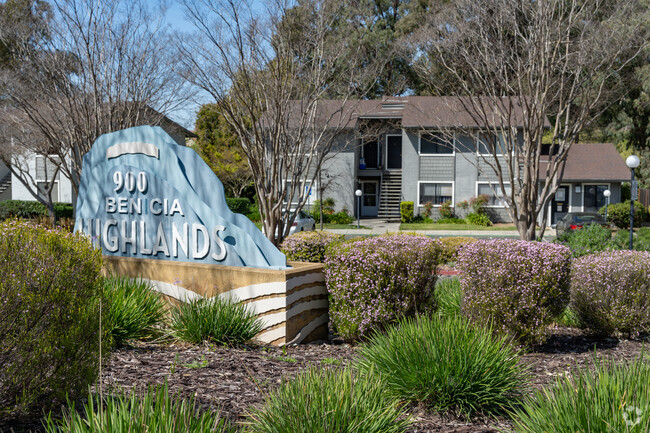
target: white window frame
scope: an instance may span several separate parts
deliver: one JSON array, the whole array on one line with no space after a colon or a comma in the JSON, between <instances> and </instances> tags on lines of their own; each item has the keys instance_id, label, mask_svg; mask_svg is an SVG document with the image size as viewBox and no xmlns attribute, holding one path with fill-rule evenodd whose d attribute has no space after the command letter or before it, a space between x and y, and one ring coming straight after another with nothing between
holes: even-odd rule
<instances>
[{"instance_id":1,"label":"white window frame","mask_svg":"<svg viewBox=\"0 0 650 433\"><path fill-rule=\"evenodd\" d=\"M433 130L429 130L425 131L420 131L418 135L418 156L435 157L452 157L456 155L456 132L453 133L453 137L451 141L452 151L451 153L422 153L421 147L422 135L425 134L434 134L443 133L441 131Z\"/></svg>"},{"instance_id":2,"label":"white window frame","mask_svg":"<svg viewBox=\"0 0 650 433\"><path fill-rule=\"evenodd\" d=\"M51 180L39 178L38 173L38 160L41 159L43 160L44 172L47 172L47 164L49 159L42 155L36 155L34 162L34 181L36 190L40 195L41 191L39 187L39 183L54 183L50 196L56 189L56 194L57 200L52 202L61 202L61 197L60 184L59 179L55 178ZM47 155L52 158L57 157L58 159L58 155ZM59 177L60 173L60 169L57 173L56 177Z\"/></svg>"},{"instance_id":3,"label":"white window frame","mask_svg":"<svg viewBox=\"0 0 650 433\"><path fill-rule=\"evenodd\" d=\"M481 153L481 142L480 137L481 133L479 132L476 137L476 152L477 156L494 156L498 157L506 155L502 153L496 153L498 154L494 155L491 153ZM497 136L500 136L503 141L503 131L497 133ZM489 135L493 135L492 131ZM504 143L505 145L505 141L504 139ZM503 147L500 148L503 149Z\"/></svg>"},{"instance_id":4,"label":"white window frame","mask_svg":"<svg viewBox=\"0 0 650 433\"><path fill-rule=\"evenodd\" d=\"M421 192L420 186L422 183L431 184L451 184L452 188L451 206L454 207L455 199L455 181L430 181L424 180L426 181L418 181L417 184L417 203L416 201L418 207L424 207L424 204L420 204L420 190ZM442 206L438 204L434 204L433 207L438 208Z\"/></svg>"},{"instance_id":5,"label":"white window frame","mask_svg":"<svg viewBox=\"0 0 650 433\"><path fill-rule=\"evenodd\" d=\"M307 183L310 184L311 193L305 202L305 205L310 204L311 206L316 199L318 189L317 180L312 181L309 179L300 181L303 189ZM286 209L292 210L294 207L298 205L298 202L294 202L288 203L283 197L283 201ZM283 184L291 183L294 181L287 179L283 180Z\"/></svg>"},{"instance_id":6,"label":"white window frame","mask_svg":"<svg viewBox=\"0 0 650 433\"><path fill-rule=\"evenodd\" d=\"M385 160L385 164L381 164L385 169L389 171L394 170L399 170L403 169L403 154L402 157L402 168L398 169L392 168L388 168L388 138L391 137L398 137L402 138L402 148L403 146L403 136L400 132L400 134L385 134L384 146L385 150L384 155Z\"/></svg>"},{"instance_id":7,"label":"white window frame","mask_svg":"<svg viewBox=\"0 0 650 433\"><path fill-rule=\"evenodd\" d=\"M582 192L581 211L585 213L585 204L586 186L599 186L606 185L607 189L611 191L611 183L607 182L589 182L587 183L581 183ZM610 199L610 203L611 205L611 201Z\"/></svg>"},{"instance_id":8,"label":"white window frame","mask_svg":"<svg viewBox=\"0 0 650 433\"><path fill-rule=\"evenodd\" d=\"M477 181L475 187L475 196L479 195L478 189L479 191L479 185L495 185L495 191L500 191L501 189L500 185L496 181L492 182L488 181ZM506 202L506 204L500 205L487 205L484 207L491 208L499 208L504 209L509 207ZM504 185L510 186L511 189L512 187L510 183L511 182L504 182L503 181ZM505 201L505 199L502 200ZM498 196L497 199L499 198Z\"/></svg>"}]
</instances>

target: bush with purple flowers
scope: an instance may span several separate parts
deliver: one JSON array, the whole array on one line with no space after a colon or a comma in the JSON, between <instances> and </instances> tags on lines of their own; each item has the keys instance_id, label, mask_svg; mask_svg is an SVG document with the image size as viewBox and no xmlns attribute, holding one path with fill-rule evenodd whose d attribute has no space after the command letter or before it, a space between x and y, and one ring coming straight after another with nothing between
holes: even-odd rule
<instances>
[{"instance_id":1,"label":"bush with purple flowers","mask_svg":"<svg viewBox=\"0 0 650 433\"><path fill-rule=\"evenodd\" d=\"M529 345L540 344L547 338L547 328L554 318L562 312L569 302L571 251L566 247L556 244L510 240L491 240L476 242L465 246L459 253L456 266L461 272L460 277L462 290L464 294L462 313L478 323L491 324L495 330L509 334L520 343Z\"/></svg>"},{"instance_id":2,"label":"bush with purple flowers","mask_svg":"<svg viewBox=\"0 0 650 433\"><path fill-rule=\"evenodd\" d=\"M101 251L93 249L89 240L81 235L59 230L53 230L23 222L9 221L0 225L0 414L28 411L37 407L46 410L83 395L97 377L99 362L100 323L107 324L107 308L101 309L100 304L107 305L103 292ZM108 348L111 344L107 325L100 331Z\"/></svg>"},{"instance_id":3,"label":"bush with purple flowers","mask_svg":"<svg viewBox=\"0 0 650 433\"><path fill-rule=\"evenodd\" d=\"M622 334L626 336L635 336L650 331L650 253L637 251L612 251L581 257L573 262L571 277L571 301L572 307L584 324L593 331L610 335Z\"/></svg>"},{"instance_id":4,"label":"bush with purple flowers","mask_svg":"<svg viewBox=\"0 0 650 433\"><path fill-rule=\"evenodd\" d=\"M307 232L300 232L287 237L283 242L281 246L281 250L286 256L287 260L296 261L322 263L324 260L327 247L331 244L337 242L342 242L345 236L327 232L323 232L309 231Z\"/></svg>"},{"instance_id":5,"label":"bush with purple flowers","mask_svg":"<svg viewBox=\"0 0 650 433\"><path fill-rule=\"evenodd\" d=\"M330 247L325 262L325 275L330 298L330 316L339 335L348 340L363 338L403 316L408 317L420 312L427 312L435 309L435 295L434 290L437 277L436 270L441 252L440 242L422 236L402 235L392 235L371 238L349 243L336 244Z\"/></svg>"}]
</instances>

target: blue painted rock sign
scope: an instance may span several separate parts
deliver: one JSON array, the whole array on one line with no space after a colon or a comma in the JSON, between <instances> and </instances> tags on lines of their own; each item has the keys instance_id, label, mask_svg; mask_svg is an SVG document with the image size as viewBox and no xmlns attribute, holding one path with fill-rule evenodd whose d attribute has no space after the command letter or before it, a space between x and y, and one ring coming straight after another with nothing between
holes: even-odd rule
<instances>
[{"instance_id":1,"label":"blue painted rock sign","mask_svg":"<svg viewBox=\"0 0 650 433\"><path fill-rule=\"evenodd\" d=\"M212 171L192 149L179 145L160 127L140 126L100 136L84 158L77 206L75 230L82 230L108 255L152 259L173 260L201 263L281 269L286 268L286 258L257 228L247 217L231 212L226 203L223 185Z\"/></svg>"}]
</instances>

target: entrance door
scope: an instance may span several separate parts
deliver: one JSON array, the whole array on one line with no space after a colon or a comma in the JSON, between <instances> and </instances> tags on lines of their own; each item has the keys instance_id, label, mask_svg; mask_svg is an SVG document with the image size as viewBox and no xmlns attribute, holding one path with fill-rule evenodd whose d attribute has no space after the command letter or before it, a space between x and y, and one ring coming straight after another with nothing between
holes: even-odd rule
<instances>
[{"instance_id":1,"label":"entrance door","mask_svg":"<svg viewBox=\"0 0 650 433\"><path fill-rule=\"evenodd\" d=\"M386 135L386 141L387 151L386 153L387 157L387 161L386 168L390 170L391 169L402 169L402 135Z\"/></svg>"},{"instance_id":2,"label":"entrance door","mask_svg":"<svg viewBox=\"0 0 650 433\"><path fill-rule=\"evenodd\" d=\"M368 181L361 181L361 188L362 192L361 201L361 217L378 217L379 199L379 181L375 180L370 180Z\"/></svg>"},{"instance_id":3,"label":"entrance door","mask_svg":"<svg viewBox=\"0 0 650 433\"><path fill-rule=\"evenodd\" d=\"M569 200L570 186L560 186L557 190L552 201L551 206L552 215L551 222L553 224L557 223L569 210Z\"/></svg>"}]
</instances>

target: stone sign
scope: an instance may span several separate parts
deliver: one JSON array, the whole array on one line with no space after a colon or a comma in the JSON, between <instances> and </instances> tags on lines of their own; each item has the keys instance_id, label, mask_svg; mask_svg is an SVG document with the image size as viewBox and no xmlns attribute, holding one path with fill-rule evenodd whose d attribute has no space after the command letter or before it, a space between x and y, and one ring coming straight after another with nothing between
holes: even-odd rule
<instances>
[{"instance_id":1,"label":"stone sign","mask_svg":"<svg viewBox=\"0 0 650 433\"><path fill-rule=\"evenodd\" d=\"M93 239L105 255L147 259L156 259L211 264L279 269L286 269L286 258L257 228L247 217L231 212L226 203L223 185L212 171L192 149L178 145L161 127L141 126L100 136L84 158L76 214L75 230L81 230Z\"/></svg>"}]
</instances>

